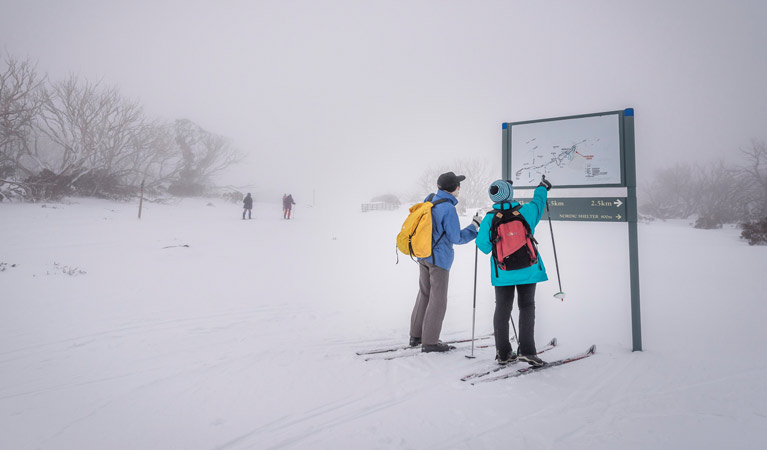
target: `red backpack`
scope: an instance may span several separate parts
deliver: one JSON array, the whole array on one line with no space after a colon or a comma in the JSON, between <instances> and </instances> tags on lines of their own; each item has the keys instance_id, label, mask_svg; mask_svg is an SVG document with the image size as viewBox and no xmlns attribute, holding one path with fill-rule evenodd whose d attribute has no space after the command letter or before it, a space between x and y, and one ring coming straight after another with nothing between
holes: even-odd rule
<instances>
[{"instance_id":1,"label":"red backpack","mask_svg":"<svg viewBox=\"0 0 767 450\"><path fill-rule=\"evenodd\" d=\"M493 215L490 230L490 241L492 245L492 254L496 264L496 278L498 275L498 269L505 270L514 270L521 269L535 265L538 261L537 243L527 222L519 211L522 205L518 205L513 208L505 210L494 210L487 213Z\"/></svg>"}]
</instances>

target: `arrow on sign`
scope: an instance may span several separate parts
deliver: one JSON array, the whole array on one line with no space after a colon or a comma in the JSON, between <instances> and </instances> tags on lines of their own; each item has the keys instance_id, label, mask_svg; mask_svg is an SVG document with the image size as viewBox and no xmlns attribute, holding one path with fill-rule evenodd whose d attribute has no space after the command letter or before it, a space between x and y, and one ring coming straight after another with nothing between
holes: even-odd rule
<instances>
[{"instance_id":1,"label":"arrow on sign","mask_svg":"<svg viewBox=\"0 0 767 450\"><path fill-rule=\"evenodd\" d=\"M624 203L620 201L620 199L616 199L616 207L619 207Z\"/></svg>"},{"instance_id":2,"label":"arrow on sign","mask_svg":"<svg viewBox=\"0 0 767 450\"><path fill-rule=\"evenodd\" d=\"M619 214L616 215L616 216L618 220L620 220L622 216Z\"/></svg>"}]
</instances>

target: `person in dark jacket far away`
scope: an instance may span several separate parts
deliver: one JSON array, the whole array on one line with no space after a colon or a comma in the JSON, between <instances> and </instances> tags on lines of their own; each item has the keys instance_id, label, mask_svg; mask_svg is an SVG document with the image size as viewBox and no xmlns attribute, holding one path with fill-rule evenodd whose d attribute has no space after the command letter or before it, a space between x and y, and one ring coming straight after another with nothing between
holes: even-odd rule
<instances>
[{"instance_id":1,"label":"person in dark jacket far away","mask_svg":"<svg viewBox=\"0 0 767 450\"><path fill-rule=\"evenodd\" d=\"M518 359L536 367L546 364L537 355L534 337L535 317L535 292L537 283L549 280L542 259L539 254L532 265L514 270L501 270L495 258L491 255L491 282L495 290L496 303L493 321L496 350L496 358L499 364L505 365ZM518 201L512 201L513 195L512 183L504 180L498 180L492 183L488 191L493 204L493 214L487 214L481 223L476 241L477 248L485 254L491 254L494 244L491 240L491 228L493 217L503 210L510 210L520 205ZM552 185L545 179L535 188L532 200L519 207L518 211L533 233L546 208L547 194ZM516 289L518 296L519 320L519 342L518 355L514 353L509 338L509 324Z\"/></svg>"},{"instance_id":2,"label":"person in dark jacket far away","mask_svg":"<svg viewBox=\"0 0 767 450\"><path fill-rule=\"evenodd\" d=\"M283 199L283 218L286 219L290 219L292 209L292 205L296 204L295 203L293 199L292 194L284 194Z\"/></svg>"},{"instance_id":3,"label":"person in dark jacket far away","mask_svg":"<svg viewBox=\"0 0 767 450\"><path fill-rule=\"evenodd\" d=\"M411 316L410 337L410 346L421 346L423 352L445 352L455 348L439 341L443 320L446 312L449 272L454 259L453 244L465 244L475 239L481 219L479 212L469 225L461 230L455 206L458 202L457 198L460 191L460 182L464 180L465 176L447 172L439 176L437 182L438 192L432 197L431 202L443 199L447 200L432 207L432 239L433 245L432 256L425 258L419 258L419 290Z\"/></svg>"},{"instance_id":4,"label":"person in dark jacket far away","mask_svg":"<svg viewBox=\"0 0 767 450\"><path fill-rule=\"evenodd\" d=\"M243 221L244 220L247 212L248 218L248 219L252 219L252 212L253 200L251 196L251 193L247 193L243 201L244 208L242 216Z\"/></svg>"}]
</instances>

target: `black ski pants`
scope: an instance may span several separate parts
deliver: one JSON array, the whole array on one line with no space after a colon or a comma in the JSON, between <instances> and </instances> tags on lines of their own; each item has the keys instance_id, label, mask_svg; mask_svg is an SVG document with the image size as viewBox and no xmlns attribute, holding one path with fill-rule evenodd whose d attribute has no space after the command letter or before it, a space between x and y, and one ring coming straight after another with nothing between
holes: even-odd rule
<instances>
[{"instance_id":1,"label":"black ski pants","mask_svg":"<svg viewBox=\"0 0 767 450\"><path fill-rule=\"evenodd\" d=\"M536 283L511 286L495 286L496 304L493 321L496 348L501 359L506 359L509 353L513 351L509 338L509 323L513 305L515 290L518 294L519 320L519 344L518 353L525 355L536 355L536 348L534 339L535 317L535 295Z\"/></svg>"}]
</instances>

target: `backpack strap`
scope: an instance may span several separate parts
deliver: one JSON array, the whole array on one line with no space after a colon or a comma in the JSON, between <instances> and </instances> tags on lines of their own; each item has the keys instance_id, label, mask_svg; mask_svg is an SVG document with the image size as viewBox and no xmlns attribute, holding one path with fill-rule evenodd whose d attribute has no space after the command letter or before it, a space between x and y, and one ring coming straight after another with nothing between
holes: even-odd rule
<instances>
[{"instance_id":1,"label":"backpack strap","mask_svg":"<svg viewBox=\"0 0 767 450\"><path fill-rule=\"evenodd\" d=\"M523 224L529 237L534 244L538 244L534 237L530 226L526 219L520 214L520 216ZM511 212L512 211L519 211L522 205L518 204L516 207L512 208ZM534 246L536 253L536 258L537 256L537 247Z\"/></svg>"},{"instance_id":2,"label":"backpack strap","mask_svg":"<svg viewBox=\"0 0 767 450\"><path fill-rule=\"evenodd\" d=\"M432 245L432 264L436 264L434 249L439 242L445 235L445 231L443 230L442 234L440 236ZM449 200L446 198L442 198L432 202L432 207L433 207L441 203L447 202ZM431 200L434 196L434 194L433 194L429 197L428 201L432 201Z\"/></svg>"},{"instance_id":3,"label":"backpack strap","mask_svg":"<svg viewBox=\"0 0 767 450\"><path fill-rule=\"evenodd\" d=\"M434 249L438 243L445 235L445 231L443 231L443 232L437 240L437 241L433 243L432 248L432 264L435 264L436 266L435 254Z\"/></svg>"},{"instance_id":4,"label":"backpack strap","mask_svg":"<svg viewBox=\"0 0 767 450\"><path fill-rule=\"evenodd\" d=\"M501 202L501 209L499 210L493 209L487 213L494 215L491 222L489 238L491 243L491 252L496 278L500 277L499 276L497 261L498 257L496 249L496 244L498 240L498 228L502 219L503 219L506 214L510 213L513 209L503 209L503 204L508 203L510 206L510 202ZM500 218L496 216L498 213L502 214Z\"/></svg>"}]
</instances>

